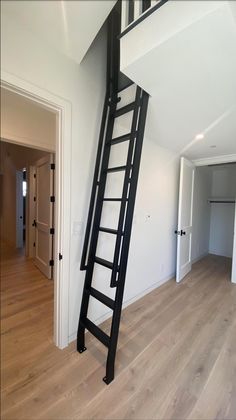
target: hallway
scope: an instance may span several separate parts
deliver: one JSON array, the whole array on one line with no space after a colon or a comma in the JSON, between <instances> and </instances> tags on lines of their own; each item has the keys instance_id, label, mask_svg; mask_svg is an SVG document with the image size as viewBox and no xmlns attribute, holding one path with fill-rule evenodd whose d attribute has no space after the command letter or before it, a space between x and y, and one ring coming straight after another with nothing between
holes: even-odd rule
<instances>
[{"instance_id":1,"label":"hallway","mask_svg":"<svg viewBox=\"0 0 236 420\"><path fill-rule=\"evenodd\" d=\"M32 373L36 368L43 350L52 347L53 339L53 281L49 281L35 266L32 260L26 258L24 254L24 249L15 250L2 245L1 254L1 325L2 389L7 388L9 384L13 385L17 382L25 375L33 375Z\"/></svg>"},{"instance_id":2,"label":"hallway","mask_svg":"<svg viewBox=\"0 0 236 420\"><path fill-rule=\"evenodd\" d=\"M54 347L52 339L53 293L53 282L45 279L28 259L19 254L12 256L8 251L2 262L2 384L3 392L2 419L67 419L71 418L144 419L210 419L217 418L235 420L236 384L235 380L236 362L236 287L230 283L230 260L222 257L208 256L194 265L192 271L183 282L177 285L173 279L123 310L116 367L116 378L108 387L101 381L106 349L89 334L86 341L88 349L82 356L76 352L74 342L66 349L62 351ZM104 322L104 330L108 330L109 322Z\"/></svg>"}]
</instances>

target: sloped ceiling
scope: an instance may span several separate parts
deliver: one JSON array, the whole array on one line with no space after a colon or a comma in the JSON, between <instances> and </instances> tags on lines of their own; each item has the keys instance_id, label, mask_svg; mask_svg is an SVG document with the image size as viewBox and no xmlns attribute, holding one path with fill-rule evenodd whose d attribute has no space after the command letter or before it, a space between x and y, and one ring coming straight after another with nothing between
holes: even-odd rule
<instances>
[{"instance_id":1,"label":"sloped ceiling","mask_svg":"<svg viewBox=\"0 0 236 420\"><path fill-rule=\"evenodd\" d=\"M16 20L37 36L44 39L50 45L60 52L78 63L80 63L97 34L117 0L101 0L97 1L91 0L76 0L72 1L68 0L59 0L55 1L39 0L27 1L21 0L13 1L5 0L1 2L2 20L6 14Z\"/></svg>"},{"instance_id":2,"label":"sloped ceiling","mask_svg":"<svg viewBox=\"0 0 236 420\"><path fill-rule=\"evenodd\" d=\"M124 73L151 94L148 113L146 135L162 146L183 154L191 159L198 159L223 155L236 154L236 22L234 18L234 2L220 2L208 2L213 9L187 24L179 30L174 32L171 25L172 34L162 42L156 39L156 45L150 51L145 51L132 59L132 53L130 53L130 63L126 62L122 69ZM173 15L172 7L178 8L181 3L184 8L184 3L191 7L191 2L168 2L159 13L156 11L152 16L152 23L146 19L146 25L155 24L158 28L158 18L162 19L162 26L164 17L161 12L166 14L165 18L174 17L178 21L177 9ZM128 48L128 43L124 39L122 48ZM198 6L205 2L192 2ZM143 36L147 32L143 27ZM148 44L146 39L142 45ZM198 134L202 134L200 140Z\"/></svg>"}]
</instances>

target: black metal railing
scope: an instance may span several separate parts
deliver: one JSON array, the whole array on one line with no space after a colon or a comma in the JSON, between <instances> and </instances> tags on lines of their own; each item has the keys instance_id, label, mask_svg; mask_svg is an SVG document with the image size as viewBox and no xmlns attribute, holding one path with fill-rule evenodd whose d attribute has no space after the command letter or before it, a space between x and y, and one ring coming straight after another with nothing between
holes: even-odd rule
<instances>
[{"instance_id":1,"label":"black metal railing","mask_svg":"<svg viewBox=\"0 0 236 420\"><path fill-rule=\"evenodd\" d=\"M127 20L127 25L128 25L121 33L119 38L121 38L135 27L141 22L161 7L169 0L162 0L158 2L152 7L151 6L151 0L141 0L141 12L140 16L136 19L134 17L135 13L135 0L128 0L128 7L127 11L128 15ZM126 3L126 0L122 0L124 1L121 3Z\"/></svg>"}]
</instances>

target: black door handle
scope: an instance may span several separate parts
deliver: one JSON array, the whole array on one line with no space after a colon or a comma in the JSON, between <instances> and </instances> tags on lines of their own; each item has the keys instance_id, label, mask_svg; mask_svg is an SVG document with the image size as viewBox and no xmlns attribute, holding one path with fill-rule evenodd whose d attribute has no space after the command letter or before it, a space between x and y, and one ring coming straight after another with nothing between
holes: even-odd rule
<instances>
[{"instance_id":1,"label":"black door handle","mask_svg":"<svg viewBox=\"0 0 236 420\"><path fill-rule=\"evenodd\" d=\"M186 232L181 229L180 231L176 230L175 229L175 234L182 236L187 234L186 233Z\"/></svg>"}]
</instances>

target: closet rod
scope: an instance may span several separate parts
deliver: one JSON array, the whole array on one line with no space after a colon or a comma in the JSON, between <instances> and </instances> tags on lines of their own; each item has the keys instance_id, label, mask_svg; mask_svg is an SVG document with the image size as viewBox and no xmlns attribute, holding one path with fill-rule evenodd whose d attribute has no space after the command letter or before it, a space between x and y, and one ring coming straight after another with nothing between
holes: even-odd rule
<instances>
[{"instance_id":1,"label":"closet rod","mask_svg":"<svg viewBox=\"0 0 236 420\"><path fill-rule=\"evenodd\" d=\"M235 203L235 200L230 200L232 201L227 200L229 201L221 200L208 200L210 204L211 203Z\"/></svg>"}]
</instances>

